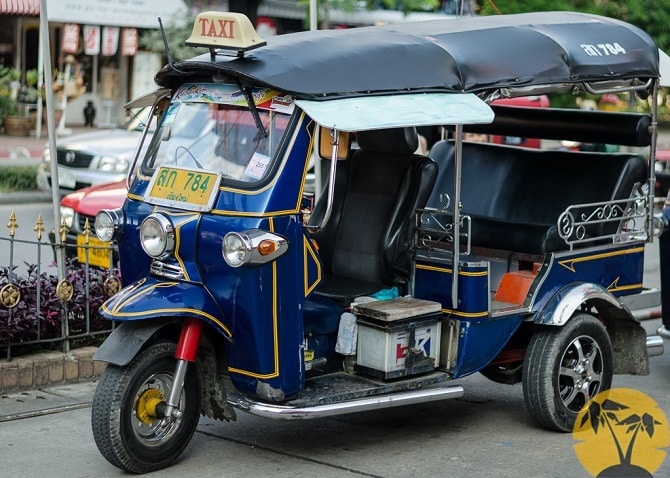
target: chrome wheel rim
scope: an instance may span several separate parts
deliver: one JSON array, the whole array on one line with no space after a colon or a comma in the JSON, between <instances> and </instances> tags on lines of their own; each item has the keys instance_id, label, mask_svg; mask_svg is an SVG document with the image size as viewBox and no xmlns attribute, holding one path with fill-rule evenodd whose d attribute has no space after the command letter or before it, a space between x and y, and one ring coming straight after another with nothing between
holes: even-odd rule
<instances>
[{"instance_id":1,"label":"chrome wheel rim","mask_svg":"<svg viewBox=\"0 0 670 478\"><path fill-rule=\"evenodd\" d=\"M590 336L579 336L570 343L561 357L558 379L558 390L561 401L568 410L577 413L600 391L603 377L603 358L601 349L597 342Z\"/></svg>"},{"instance_id":2,"label":"chrome wheel rim","mask_svg":"<svg viewBox=\"0 0 670 478\"><path fill-rule=\"evenodd\" d=\"M138 440L149 447L162 445L174 435L180 426L181 418L169 418L157 416L155 412L155 404L167 401L173 384L173 373L160 372L152 375L139 387L134 400L132 422L132 430ZM185 406L183 394L177 407L179 411L183 412Z\"/></svg>"}]
</instances>

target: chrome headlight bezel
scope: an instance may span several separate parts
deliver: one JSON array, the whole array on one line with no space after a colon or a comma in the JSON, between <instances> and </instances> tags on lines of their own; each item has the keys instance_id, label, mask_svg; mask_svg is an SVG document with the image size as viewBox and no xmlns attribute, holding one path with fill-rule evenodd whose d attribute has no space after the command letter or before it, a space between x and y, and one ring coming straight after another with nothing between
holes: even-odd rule
<instances>
[{"instance_id":1,"label":"chrome headlight bezel","mask_svg":"<svg viewBox=\"0 0 670 478\"><path fill-rule=\"evenodd\" d=\"M175 236L174 227L170 219L162 213L153 213L146 217L142 222L140 229L140 243L144 251L152 258L163 258L174 252L175 242Z\"/></svg>"},{"instance_id":2,"label":"chrome headlight bezel","mask_svg":"<svg viewBox=\"0 0 670 478\"><path fill-rule=\"evenodd\" d=\"M124 217L122 209L118 208L119 209L103 209L97 213L94 224L95 234L100 241L108 243L119 239L124 221Z\"/></svg>"},{"instance_id":3,"label":"chrome headlight bezel","mask_svg":"<svg viewBox=\"0 0 670 478\"><path fill-rule=\"evenodd\" d=\"M288 243L287 239L274 233L258 229L252 229L241 232L229 232L224 236L222 244L222 254L225 261L228 265L235 268L247 265L259 265L267 263L274 260L283 254L288 250Z\"/></svg>"}]
</instances>

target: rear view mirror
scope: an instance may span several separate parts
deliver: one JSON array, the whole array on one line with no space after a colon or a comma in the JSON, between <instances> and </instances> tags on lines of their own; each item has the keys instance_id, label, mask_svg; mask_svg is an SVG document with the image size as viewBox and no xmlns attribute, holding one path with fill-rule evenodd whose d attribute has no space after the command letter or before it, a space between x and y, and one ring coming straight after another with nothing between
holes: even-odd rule
<instances>
[{"instance_id":1,"label":"rear view mirror","mask_svg":"<svg viewBox=\"0 0 670 478\"><path fill-rule=\"evenodd\" d=\"M325 128L321 127L319 137L319 154L322 159L332 159L333 147L334 139L333 130L329 128ZM351 144L349 132L338 131L338 145L337 159L346 159L348 156Z\"/></svg>"}]
</instances>

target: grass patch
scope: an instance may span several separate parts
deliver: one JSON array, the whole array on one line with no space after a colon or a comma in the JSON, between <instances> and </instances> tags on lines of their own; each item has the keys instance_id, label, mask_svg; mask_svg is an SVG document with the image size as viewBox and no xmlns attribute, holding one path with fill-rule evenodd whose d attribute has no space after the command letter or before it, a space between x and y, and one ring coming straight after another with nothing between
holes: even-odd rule
<instances>
[{"instance_id":1,"label":"grass patch","mask_svg":"<svg viewBox=\"0 0 670 478\"><path fill-rule=\"evenodd\" d=\"M5 167L0 167L0 192L33 191L37 189L36 178L37 170L37 166L9 166Z\"/></svg>"}]
</instances>

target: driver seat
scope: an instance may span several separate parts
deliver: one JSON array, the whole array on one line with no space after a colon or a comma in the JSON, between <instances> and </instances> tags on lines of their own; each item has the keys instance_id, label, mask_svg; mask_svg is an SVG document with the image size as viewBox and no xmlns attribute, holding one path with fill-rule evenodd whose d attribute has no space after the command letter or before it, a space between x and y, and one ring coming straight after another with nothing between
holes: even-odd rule
<instances>
[{"instance_id":1,"label":"driver seat","mask_svg":"<svg viewBox=\"0 0 670 478\"><path fill-rule=\"evenodd\" d=\"M360 149L353 152L349 160L341 161L338 165L333 207L329 221L323 228L312 236L317 242L324 269L324 277L314 294L332 299L347 307L355 297L369 295L398 284L402 294L410 276L411 250L414 238L415 210L424 207L433 187L439 166L431 159L414 153L418 146L418 137L415 127L359 131L356 138ZM327 199L324 194L314 209L310 222L318 225L325 212Z\"/></svg>"}]
</instances>

